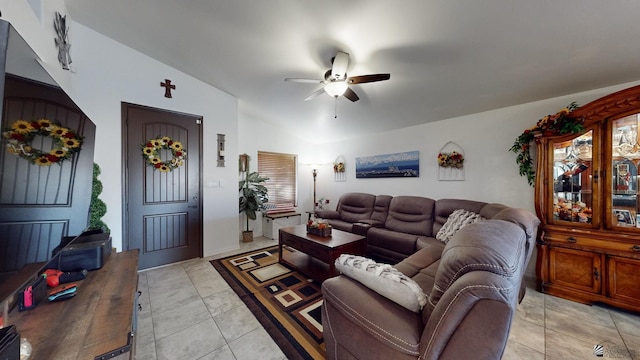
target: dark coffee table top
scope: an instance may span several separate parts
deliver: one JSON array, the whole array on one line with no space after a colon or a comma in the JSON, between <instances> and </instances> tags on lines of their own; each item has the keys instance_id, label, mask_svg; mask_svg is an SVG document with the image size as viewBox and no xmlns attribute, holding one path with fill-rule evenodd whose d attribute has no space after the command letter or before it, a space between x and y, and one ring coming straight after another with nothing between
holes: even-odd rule
<instances>
[{"instance_id":1,"label":"dark coffee table top","mask_svg":"<svg viewBox=\"0 0 640 360\"><path fill-rule=\"evenodd\" d=\"M330 237L323 237L307 233L306 225L298 225L298 226L282 228L280 230L295 236L329 248L336 248L355 242L364 240L366 237L359 235L350 233L333 228L332 233Z\"/></svg>"}]
</instances>

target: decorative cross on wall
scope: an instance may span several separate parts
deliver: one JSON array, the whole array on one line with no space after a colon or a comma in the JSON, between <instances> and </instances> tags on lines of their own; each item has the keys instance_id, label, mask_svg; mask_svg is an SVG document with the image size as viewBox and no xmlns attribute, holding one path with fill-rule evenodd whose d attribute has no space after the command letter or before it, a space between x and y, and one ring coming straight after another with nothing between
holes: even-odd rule
<instances>
[{"instance_id":1,"label":"decorative cross on wall","mask_svg":"<svg viewBox=\"0 0 640 360\"><path fill-rule=\"evenodd\" d=\"M161 82L160 85L161 87L165 87L165 95L163 95L167 98L172 98L171 90L176 88L176 86L171 84L171 80L167 79L165 79L165 82Z\"/></svg>"}]
</instances>

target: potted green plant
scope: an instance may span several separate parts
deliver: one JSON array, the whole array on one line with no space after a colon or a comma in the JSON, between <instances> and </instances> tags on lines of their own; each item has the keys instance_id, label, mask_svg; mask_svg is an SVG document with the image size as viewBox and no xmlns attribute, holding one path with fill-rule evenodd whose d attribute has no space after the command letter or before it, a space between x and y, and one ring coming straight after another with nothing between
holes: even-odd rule
<instances>
[{"instance_id":1,"label":"potted green plant","mask_svg":"<svg viewBox=\"0 0 640 360\"><path fill-rule=\"evenodd\" d=\"M240 195L239 200L239 212L245 214L246 220L246 229L243 233L243 242L249 242L253 240L253 231L249 229L249 220L256 220L257 216L257 212L265 209L264 203L268 202L268 190L263 184L268 178L260 176L258 172L251 172L246 171L244 179L239 181L239 191Z\"/></svg>"},{"instance_id":2,"label":"potted green plant","mask_svg":"<svg viewBox=\"0 0 640 360\"><path fill-rule=\"evenodd\" d=\"M102 217L105 215L107 210L106 205L98 196L102 193L103 187L102 182L97 178L101 174L101 170L98 164L94 162L93 165L93 172L92 191L89 212L89 223L88 230L95 230L102 229L105 233L110 233L110 230L106 224L102 221Z\"/></svg>"}]
</instances>

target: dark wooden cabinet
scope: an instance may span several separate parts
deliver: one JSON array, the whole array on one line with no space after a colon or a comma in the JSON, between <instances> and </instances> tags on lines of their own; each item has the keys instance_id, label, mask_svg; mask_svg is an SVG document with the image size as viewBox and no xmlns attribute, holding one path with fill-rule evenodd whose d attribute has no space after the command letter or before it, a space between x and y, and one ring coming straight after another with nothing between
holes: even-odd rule
<instances>
[{"instance_id":1,"label":"dark wooden cabinet","mask_svg":"<svg viewBox=\"0 0 640 360\"><path fill-rule=\"evenodd\" d=\"M539 291L585 303L601 302L634 311L640 311L640 199L638 193L640 186L640 85L598 99L573 111L568 117L584 121L584 133L556 136L541 136L536 139L538 153L535 196L536 211L542 222L541 235L537 244L537 286Z\"/></svg>"},{"instance_id":2,"label":"dark wooden cabinet","mask_svg":"<svg viewBox=\"0 0 640 360\"><path fill-rule=\"evenodd\" d=\"M8 315L9 324L15 324L22 337L27 338L33 348L31 359L133 359L135 351L135 336L138 301L137 284L137 276L139 251L136 250L111 254L103 268L90 272L85 279L77 282L78 289L76 297L60 302L43 302L34 309L21 312L16 308Z\"/></svg>"},{"instance_id":3,"label":"dark wooden cabinet","mask_svg":"<svg viewBox=\"0 0 640 360\"><path fill-rule=\"evenodd\" d=\"M640 261L622 257L612 256L608 258L608 292L609 296L620 301L632 303L637 302L640 297Z\"/></svg>"},{"instance_id":4,"label":"dark wooden cabinet","mask_svg":"<svg viewBox=\"0 0 640 360\"><path fill-rule=\"evenodd\" d=\"M602 280L601 254L585 251L553 247L550 250L550 259L549 263L550 271L549 282L566 287L586 292L595 293L599 293L601 289Z\"/></svg>"}]
</instances>

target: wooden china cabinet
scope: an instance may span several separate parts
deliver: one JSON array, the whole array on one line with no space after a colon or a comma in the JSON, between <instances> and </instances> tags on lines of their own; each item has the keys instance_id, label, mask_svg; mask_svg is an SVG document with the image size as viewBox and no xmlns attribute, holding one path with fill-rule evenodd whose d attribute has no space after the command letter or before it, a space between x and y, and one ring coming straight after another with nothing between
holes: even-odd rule
<instances>
[{"instance_id":1,"label":"wooden china cabinet","mask_svg":"<svg viewBox=\"0 0 640 360\"><path fill-rule=\"evenodd\" d=\"M601 98L579 108L568 115L572 118L584 119L585 131L579 134L536 138L538 154L535 190L536 211L542 222L541 235L537 244L537 289L542 292L585 303L601 302L636 312L640 311L640 204L639 190L640 144L640 85Z\"/></svg>"}]
</instances>

